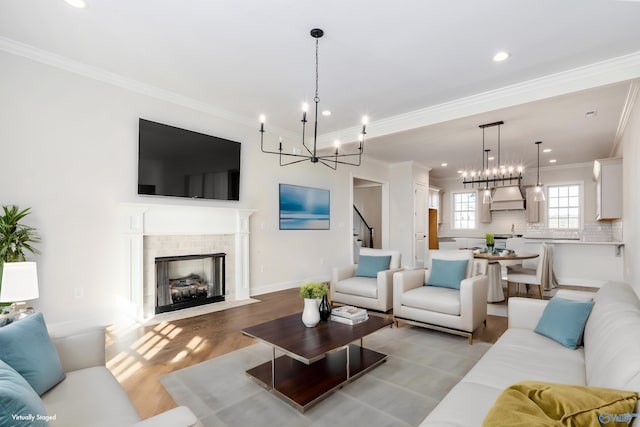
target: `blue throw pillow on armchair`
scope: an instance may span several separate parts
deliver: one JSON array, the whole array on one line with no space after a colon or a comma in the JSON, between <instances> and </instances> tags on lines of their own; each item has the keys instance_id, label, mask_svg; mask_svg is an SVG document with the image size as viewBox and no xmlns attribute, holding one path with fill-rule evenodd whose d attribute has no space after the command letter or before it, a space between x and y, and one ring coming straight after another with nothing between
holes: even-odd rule
<instances>
[{"instance_id":1,"label":"blue throw pillow on armchair","mask_svg":"<svg viewBox=\"0 0 640 427\"><path fill-rule=\"evenodd\" d=\"M358 265L355 275L359 277L367 277L376 278L378 273L378 272L388 270L390 264L391 256L366 256L360 255Z\"/></svg>"},{"instance_id":2,"label":"blue throw pillow on armchair","mask_svg":"<svg viewBox=\"0 0 640 427\"><path fill-rule=\"evenodd\" d=\"M432 259L431 270L427 283L424 285L431 286L442 287L454 289L460 289L460 282L465 279L468 265L468 260L450 260Z\"/></svg>"},{"instance_id":3,"label":"blue throw pillow on armchair","mask_svg":"<svg viewBox=\"0 0 640 427\"><path fill-rule=\"evenodd\" d=\"M37 313L0 328L0 359L24 377L34 391L41 395L64 379L65 377L57 351L48 333L42 313Z\"/></svg>"}]
</instances>

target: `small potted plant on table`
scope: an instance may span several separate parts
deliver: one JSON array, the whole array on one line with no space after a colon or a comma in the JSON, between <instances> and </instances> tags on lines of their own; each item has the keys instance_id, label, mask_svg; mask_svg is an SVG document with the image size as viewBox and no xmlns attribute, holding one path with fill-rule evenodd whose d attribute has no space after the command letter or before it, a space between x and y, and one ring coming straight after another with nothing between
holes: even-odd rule
<instances>
[{"instance_id":1,"label":"small potted plant on table","mask_svg":"<svg viewBox=\"0 0 640 427\"><path fill-rule=\"evenodd\" d=\"M304 299L304 309L302 315L302 320L306 327L315 327L320 320L320 312L319 307L321 298L326 297L327 292L327 288L322 282L307 282L300 287L300 294Z\"/></svg>"},{"instance_id":2,"label":"small potted plant on table","mask_svg":"<svg viewBox=\"0 0 640 427\"><path fill-rule=\"evenodd\" d=\"M485 237L486 241L487 250L492 253L494 250L494 234L492 233L486 233Z\"/></svg>"}]
</instances>

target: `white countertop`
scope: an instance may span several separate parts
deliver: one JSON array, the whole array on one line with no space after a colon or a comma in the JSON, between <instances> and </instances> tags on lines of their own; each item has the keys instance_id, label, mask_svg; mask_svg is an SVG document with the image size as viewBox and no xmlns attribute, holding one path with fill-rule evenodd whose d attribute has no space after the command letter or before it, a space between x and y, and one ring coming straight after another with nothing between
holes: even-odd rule
<instances>
[{"instance_id":1,"label":"white countertop","mask_svg":"<svg viewBox=\"0 0 640 427\"><path fill-rule=\"evenodd\" d=\"M541 238L525 238L525 244L547 243L560 244L590 245L607 245L622 246L625 244L620 241L596 242L598 241L584 241L576 239L563 239Z\"/></svg>"}]
</instances>

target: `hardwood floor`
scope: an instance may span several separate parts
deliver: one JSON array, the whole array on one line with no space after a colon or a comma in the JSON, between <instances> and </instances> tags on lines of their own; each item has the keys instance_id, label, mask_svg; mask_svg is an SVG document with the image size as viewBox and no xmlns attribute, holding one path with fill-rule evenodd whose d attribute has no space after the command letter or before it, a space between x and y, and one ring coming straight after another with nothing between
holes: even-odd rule
<instances>
[{"instance_id":1,"label":"hardwood floor","mask_svg":"<svg viewBox=\"0 0 640 427\"><path fill-rule=\"evenodd\" d=\"M297 312L302 311L302 303L297 288L253 297L261 302L199 316L122 331L111 328L107 335L107 366L123 386L143 420L177 405L159 382L159 378L163 375L239 349L254 343L253 339L245 336L239 331L243 328ZM488 315L487 326L480 331L474 341L494 342L507 329L507 318Z\"/></svg>"}]
</instances>

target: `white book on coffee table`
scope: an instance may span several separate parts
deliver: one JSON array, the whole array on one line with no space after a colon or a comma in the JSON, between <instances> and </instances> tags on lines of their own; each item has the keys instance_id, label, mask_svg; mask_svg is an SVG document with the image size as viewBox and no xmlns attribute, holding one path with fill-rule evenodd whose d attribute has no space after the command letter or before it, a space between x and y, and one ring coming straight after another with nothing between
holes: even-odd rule
<instances>
[{"instance_id":1,"label":"white book on coffee table","mask_svg":"<svg viewBox=\"0 0 640 427\"><path fill-rule=\"evenodd\" d=\"M349 306L342 306L338 307L332 309L331 314L335 316L344 318L349 319L353 319L364 318L368 315L365 309Z\"/></svg>"}]
</instances>

